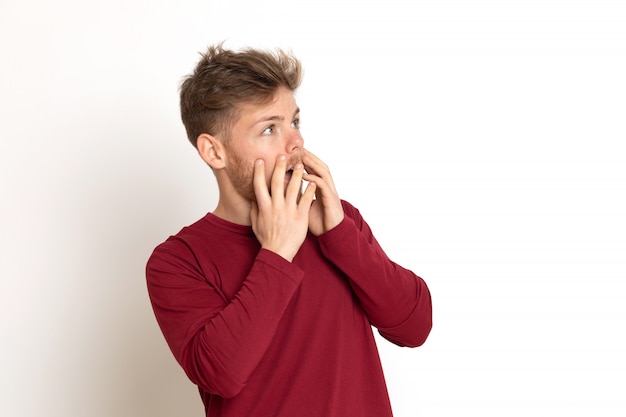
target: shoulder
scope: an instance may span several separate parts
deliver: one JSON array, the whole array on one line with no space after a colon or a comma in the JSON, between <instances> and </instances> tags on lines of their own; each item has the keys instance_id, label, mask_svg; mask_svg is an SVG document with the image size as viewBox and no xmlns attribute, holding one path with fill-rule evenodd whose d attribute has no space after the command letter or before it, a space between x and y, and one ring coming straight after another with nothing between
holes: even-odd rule
<instances>
[{"instance_id":1,"label":"shoulder","mask_svg":"<svg viewBox=\"0 0 626 417\"><path fill-rule=\"evenodd\" d=\"M148 264L160 261L164 261L175 258L193 258L195 253L198 249L202 241L201 237L211 233L210 228L204 217L184 227L174 234L166 238L166 240L158 244L154 249L148 261Z\"/></svg>"},{"instance_id":2,"label":"shoulder","mask_svg":"<svg viewBox=\"0 0 626 417\"><path fill-rule=\"evenodd\" d=\"M255 256L260 247L250 226L243 226L227 222L209 213L194 223L182 228L179 232L169 237L155 248L148 262L149 264L155 262L178 266L187 265L206 270L234 263L249 263L249 260Z\"/></svg>"}]
</instances>

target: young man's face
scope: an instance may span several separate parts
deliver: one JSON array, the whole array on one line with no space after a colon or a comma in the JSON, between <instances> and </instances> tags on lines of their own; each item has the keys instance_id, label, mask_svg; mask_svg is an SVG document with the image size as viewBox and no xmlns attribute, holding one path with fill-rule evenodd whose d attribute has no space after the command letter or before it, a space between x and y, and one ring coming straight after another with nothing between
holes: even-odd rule
<instances>
[{"instance_id":1,"label":"young man's face","mask_svg":"<svg viewBox=\"0 0 626 417\"><path fill-rule=\"evenodd\" d=\"M282 154L287 157L287 169L286 182L290 177L290 171L297 163L302 161L302 148L304 142L299 130L299 110L292 92L282 86L276 93L272 101L264 105L246 104L240 106L240 117L231 129L230 139L226 147L227 163L225 167L226 172L234 188L241 196L250 201L256 200L253 185L253 170L255 161L262 158L265 164L266 182L269 186L277 157Z\"/></svg>"}]
</instances>

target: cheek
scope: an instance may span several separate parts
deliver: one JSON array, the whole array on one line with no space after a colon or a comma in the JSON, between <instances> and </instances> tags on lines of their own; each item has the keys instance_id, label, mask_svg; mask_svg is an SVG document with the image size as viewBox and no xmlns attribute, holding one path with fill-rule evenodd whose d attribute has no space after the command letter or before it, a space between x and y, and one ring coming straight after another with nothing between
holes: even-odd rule
<instances>
[{"instance_id":1,"label":"cheek","mask_svg":"<svg viewBox=\"0 0 626 417\"><path fill-rule=\"evenodd\" d=\"M256 159L263 159L265 167L265 172L266 182L269 186L276 164L276 160L277 156L273 154L265 154L260 156Z\"/></svg>"},{"instance_id":2,"label":"cheek","mask_svg":"<svg viewBox=\"0 0 626 417\"><path fill-rule=\"evenodd\" d=\"M252 165L252 170L254 170L254 162L259 159L261 159L264 161L265 171L265 175L266 183L269 187L271 180L276 164L276 160L280 152L275 149L255 149L260 152L254 152L248 155Z\"/></svg>"}]
</instances>

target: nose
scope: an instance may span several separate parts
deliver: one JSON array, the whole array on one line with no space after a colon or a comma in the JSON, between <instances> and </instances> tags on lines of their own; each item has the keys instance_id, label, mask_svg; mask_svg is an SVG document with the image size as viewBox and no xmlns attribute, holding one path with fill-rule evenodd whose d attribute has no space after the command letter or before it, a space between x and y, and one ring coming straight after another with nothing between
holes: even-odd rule
<instances>
[{"instance_id":1,"label":"nose","mask_svg":"<svg viewBox=\"0 0 626 417\"><path fill-rule=\"evenodd\" d=\"M295 129L290 131L287 140L287 153L291 153L299 151L303 148L304 140L299 130Z\"/></svg>"}]
</instances>

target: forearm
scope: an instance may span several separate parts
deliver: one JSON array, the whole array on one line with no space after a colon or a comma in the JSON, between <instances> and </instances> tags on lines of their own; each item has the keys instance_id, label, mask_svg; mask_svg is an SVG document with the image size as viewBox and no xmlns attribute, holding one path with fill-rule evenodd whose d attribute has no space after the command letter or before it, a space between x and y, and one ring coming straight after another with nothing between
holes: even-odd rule
<instances>
[{"instance_id":1,"label":"forearm","mask_svg":"<svg viewBox=\"0 0 626 417\"><path fill-rule=\"evenodd\" d=\"M371 323L379 329L382 335L398 344L406 346L420 346L429 334L432 323L432 312L430 292L424 281L412 272L392 262L383 251L364 222L358 227L352 218L348 217L336 228L320 239L322 250L327 258L332 262L348 277L351 287L358 298Z\"/></svg>"}]
</instances>

